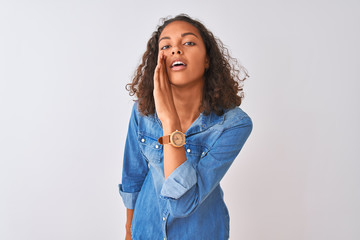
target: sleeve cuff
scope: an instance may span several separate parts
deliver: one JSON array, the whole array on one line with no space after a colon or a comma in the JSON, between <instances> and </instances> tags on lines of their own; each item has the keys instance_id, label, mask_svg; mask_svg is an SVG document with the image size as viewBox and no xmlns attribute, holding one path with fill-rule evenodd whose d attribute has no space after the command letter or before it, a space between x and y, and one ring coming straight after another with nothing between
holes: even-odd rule
<instances>
[{"instance_id":1,"label":"sleeve cuff","mask_svg":"<svg viewBox=\"0 0 360 240\"><path fill-rule=\"evenodd\" d=\"M135 192L131 193L129 192L124 192L122 188L122 184L119 184L119 191L123 201L126 208L130 209L134 209L135 207L136 200L138 196L139 192Z\"/></svg>"},{"instance_id":2,"label":"sleeve cuff","mask_svg":"<svg viewBox=\"0 0 360 240\"><path fill-rule=\"evenodd\" d=\"M196 171L191 164L187 161L183 163L175 169L165 181L163 185L161 190L160 195L166 198L169 198L178 199L194 186L197 182L197 175Z\"/></svg>"}]
</instances>

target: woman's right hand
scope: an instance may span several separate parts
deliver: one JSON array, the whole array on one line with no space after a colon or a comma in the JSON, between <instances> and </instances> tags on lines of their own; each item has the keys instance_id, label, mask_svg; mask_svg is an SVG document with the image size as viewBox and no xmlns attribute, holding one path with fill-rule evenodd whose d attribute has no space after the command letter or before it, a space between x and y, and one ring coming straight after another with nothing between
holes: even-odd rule
<instances>
[{"instance_id":1,"label":"woman's right hand","mask_svg":"<svg viewBox=\"0 0 360 240\"><path fill-rule=\"evenodd\" d=\"M125 225L126 233L125 240L132 240L131 233L131 227L134 211L134 209L127 209L127 220Z\"/></svg>"},{"instance_id":2,"label":"woman's right hand","mask_svg":"<svg viewBox=\"0 0 360 240\"><path fill-rule=\"evenodd\" d=\"M169 124L174 123L178 124L180 122L175 106L173 98L171 86L167 72L166 67L166 57L164 51L160 51L158 57L157 65L154 72L154 88L153 92L155 104L155 108L158 116L164 128ZM174 131L175 129L171 130ZM177 129L180 130L182 129Z\"/></svg>"},{"instance_id":3,"label":"woman's right hand","mask_svg":"<svg viewBox=\"0 0 360 240\"><path fill-rule=\"evenodd\" d=\"M125 240L132 240L131 233L130 229L129 231L126 231L126 233Z\"/></svg>"}]
</instances>

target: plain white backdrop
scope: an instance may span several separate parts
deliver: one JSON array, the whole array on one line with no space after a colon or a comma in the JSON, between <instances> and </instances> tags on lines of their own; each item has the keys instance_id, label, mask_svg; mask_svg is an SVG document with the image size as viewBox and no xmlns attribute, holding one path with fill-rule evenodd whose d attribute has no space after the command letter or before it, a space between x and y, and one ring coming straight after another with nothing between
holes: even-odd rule
<instances>
[{"instance_id":1,"label":"plain white backdrop","mask_svg":"<svg viewBox=\"0 0 360 240\"><path fill-rule=\"evenodd\" d=\"M113 0L17 1L1 0L0 6L0 239L7 240L107 240L124 239L125 209L118 191L121 176L123 151L132 102L125 89L145 49L147 41L162 17L184 13L200 20L227 45L231 52L249 72L250 78L245 81L245 98L241 107L253 120L253 131L240 154L221 183L230 213L230 238L234 240L360 240L360 156L359 152L360 118L359 95L360 43L360 2L355 0L271 1L117 1Z\"/></svg>"}]
</instances>

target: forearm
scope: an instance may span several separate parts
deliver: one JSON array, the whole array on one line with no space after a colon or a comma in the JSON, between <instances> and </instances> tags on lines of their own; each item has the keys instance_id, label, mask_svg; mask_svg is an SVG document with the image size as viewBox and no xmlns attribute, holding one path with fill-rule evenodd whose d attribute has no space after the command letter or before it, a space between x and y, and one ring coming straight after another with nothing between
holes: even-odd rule
<instances>
[{"instance_id":1,"label":"forearm","mask_svg":"<svg viewBox=\"0 0 360 240\"><path fill-rule=\"evenodd\" d=\"M165 144L164 147L164 171L165 181L169 175L179 166L186 161L186 156L184 147L175 147L169 144ZM181 124L178 122L169 122L171 123L166 123L163 125L163 129L164 135L169 135L176 130L182 131L181 128Z\"/></svg>"},{"instance_id":2,"label":"forearm","mask_svg":"<svg viewBox=\"0 0 360 240\"><path fill-rule=\"evenodd\" d=\"M126 224L125 228L126 226L126 231L130 232L131 230L131 226L133 217L134 209L128 209L127 207L127 219Z\"/></svg>"}]
</instances>

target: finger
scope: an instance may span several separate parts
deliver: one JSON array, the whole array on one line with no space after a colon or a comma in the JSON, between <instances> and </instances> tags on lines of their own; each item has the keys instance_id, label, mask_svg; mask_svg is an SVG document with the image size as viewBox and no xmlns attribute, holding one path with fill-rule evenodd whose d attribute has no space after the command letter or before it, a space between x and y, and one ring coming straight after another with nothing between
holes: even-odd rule
<instances>
[{"instance_id":1,"label":"finger","mask_svg":"<svg viewBox=\"0 0 360 240\"><path fill-rule=\"evenodd\" d=\"M155 69L154 74L154 89L159 87L159 81L160 69L158 65Z\"/></svg>"},{"instance_id":2,"label":"finger","mask_svg":"<svg viewBox=\"0 0 360 240\"><path fill-rule=\"evenodd\" d=\"M162 50L160 54L159 65L158 63L159 67L159 81L160 87L163 87L164 82L164 78L163 71L165 68L164 62L165 60L165 55L163 51Z\"/></svg>"},{"instance_id":3,"label":"finger","mask_svg":"<svg viewBox=\"0 0 360 240\"><path fill-rule=\"evenodd\" d=\"M165 78L166 82L170 83L169 82L168 73L167 63L166 65L166 58L168 57L164 56L164 62L163 66L164 66L163 70L165 75L166 75L166 80Z\"/></svg>"},{"instance_id":4,"label":"finger","mask_svg":"<svg viewBox=\"0 0 360 240\"><path fill-rule=\"evenodd\" d=\"M160 65L162 56L163 55L163 51L161 49L158 54L157 63L157 65Z\"/></svg>"},{"instance_id":5,"label":"finger","mask_svg":"<svg viewBox=\"0 0 360 240\"><path fill-rule=\"evenodd\" d=\"M162 83L160 83L163 87L167 87L168 81L168 77L166 69L166 57L163 53L161 64L160 73L160 82Z\"/></svg>"},{"instance_id":6,"label":"finger","mask_svg":"<svg viewBox=\"0 0 360 240\"><path fill-rule=\"evenodd\" d=\"M160 73L161 67L161 57L163 53L162 52L161 50L158 55L157 64L157 65L154 72L154 87L159 87L160 76L161 72Z\"/></svg>"}]
</instances>

